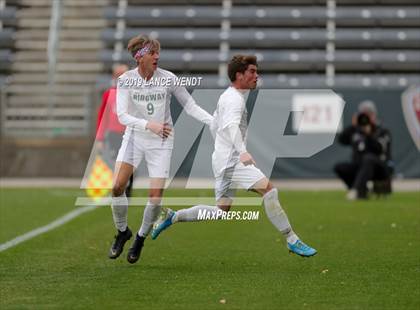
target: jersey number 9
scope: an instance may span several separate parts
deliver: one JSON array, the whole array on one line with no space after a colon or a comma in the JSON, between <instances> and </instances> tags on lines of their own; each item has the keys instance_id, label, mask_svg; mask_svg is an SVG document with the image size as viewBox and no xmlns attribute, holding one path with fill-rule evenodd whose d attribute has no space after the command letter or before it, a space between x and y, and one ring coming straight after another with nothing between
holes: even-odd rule
<instances>
[{"instance_id":1,"label":"jersey number 9","mask_svg":"<svg viewBox=\"0 0 420 310\"><path fill-rule=\"evenodd\" d=\"M148 115L152 115L154 112L154 107L152 103L148 103L146 107L147 109Z\"/></svg>"}]
</instances>

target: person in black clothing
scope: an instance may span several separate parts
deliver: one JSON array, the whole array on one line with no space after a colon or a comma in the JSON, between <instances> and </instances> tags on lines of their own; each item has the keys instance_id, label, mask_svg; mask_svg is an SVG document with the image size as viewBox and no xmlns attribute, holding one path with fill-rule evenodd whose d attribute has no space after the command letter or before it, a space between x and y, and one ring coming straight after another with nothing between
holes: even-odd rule
<instances>
[{"instance_id":1,"label":"person in black clothing","mask_svg":"<svg viewBox=\"0 0 420 310\"><path fill-rule=\"evenodd\" d=\"M344 182L349 190L347 197L349 200L362 199L367 199L367 182L370 180L384 180L389 179L393 171L391 156L391 136L390 132L379 124L376 117L377 113L375 105L370 101L365 101L359 104L358 113L352 116L352 125L346 128L338 137L339 143L352 146L352 162L347 162L339 163L334 166L334 171Z\"/></svg>"}]
</instances>

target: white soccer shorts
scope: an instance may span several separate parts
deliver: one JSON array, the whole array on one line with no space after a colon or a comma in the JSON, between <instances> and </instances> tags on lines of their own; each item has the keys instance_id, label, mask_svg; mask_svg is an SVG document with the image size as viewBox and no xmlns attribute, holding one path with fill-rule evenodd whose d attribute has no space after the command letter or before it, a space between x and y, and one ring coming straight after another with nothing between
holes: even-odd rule
<instances>
[{"instance_id":1,"label":"white soccer shorts","mask_svg":"<svg viewBox=\"0 0 420 310\"><path fill-rule=\"evenodd\" d=\"M216 201L222 198L227 198L234 199L236 189L239 188L249 190L259 181L265 177L262 171L253 165L246 166L241 163L235 164L235 166L225 169L221 176L216 177L215 184L215 195Z\"/></svg>"},{"instance_id":2,"label":"white soccer shorts","mask_svg":"<svg viewBox=\"0 0 420 310\"><path fill-rule=\"evenodd\" d=\"M149 177L154 178L169 178L171 156L172 154L172 149L164 148L165 149L157 148L145 148L140 137L136 137L136 134L132 131L128 131L124 136L116 161L119 162L124 162L130 164L136 169L144 158L146 161Z\"/></svg>"}]
</instances>

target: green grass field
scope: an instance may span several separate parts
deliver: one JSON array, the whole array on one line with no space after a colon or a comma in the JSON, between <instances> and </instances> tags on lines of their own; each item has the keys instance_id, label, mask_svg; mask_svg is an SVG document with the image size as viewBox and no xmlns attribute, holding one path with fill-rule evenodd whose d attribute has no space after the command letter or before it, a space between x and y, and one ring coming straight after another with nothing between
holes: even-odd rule
<instances>
[{"instance_id":1,"label":"green grass field","mask_svg":"<svg viewBox=\"0 0 420 310\"><path fill-rule=\"evenodd\" d=\"M243 309L420 309L420 193L397 193L386 199L351 203L344 200L344 192L285 192L280 194L281 201L295 229L304 241L317 248L319 252L317 256L307 259L288 254L283 240L266 218L262 207L238 207L237 210L261 210L258 221L226 221L176 224L154 241L147 239L141 260L135 265L129 265L125 259L127 247L120 259L113 261L106 257L114 232L110 208L102 207L85 214L58 228L0 253L0 309ZM77 196L84 194L77 190L13 189L0 189L0 244L33 229L46 224L72 210ZM131 207L129 213L130 228L138 230L143 208Z\"/></svg>"}]
</instances>

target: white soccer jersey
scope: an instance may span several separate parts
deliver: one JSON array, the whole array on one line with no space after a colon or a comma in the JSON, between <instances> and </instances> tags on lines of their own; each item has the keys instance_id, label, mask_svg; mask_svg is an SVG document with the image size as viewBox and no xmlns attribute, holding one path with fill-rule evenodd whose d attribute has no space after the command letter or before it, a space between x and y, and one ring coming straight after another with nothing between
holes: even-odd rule
<instances>
[{"instance_id":1,"label":"white soccer jersey","mask_svg":"<svg viewBox=\"0 0 420 310\"><path fill-rule=\"evenodd\" d=\"M235 124L239 126L240 134L239 138L243 141L244 147L246 143L247 117L247 113L245 101L245 98L248 92L240 90L230 86L220 97L214 114L215 130L215 149L212 156L212 161L213 171L216 177L220 176L226 168L235 166L239 161L239 153L235 148L230 134L228 128L230 125Z\"/></svg>"},{"instance_id":2,"label":"white soccer jersey","mask_svg":"<svg viewBox=\"0 0 420 310\"><path fill-rule=\"evenodd\" d=\"M172 93L176 97L187 113L196 119L206 124L211 124L213 117L208 113L197 105L192 97L184 87L176 86L176 77L172 72L158 68L154 73L150 81L145 81L138 72L138 68L126 72L119 77L117 85L117 112L120 123L127 126L126 132L133 130L145 148L173 148L173 141L174 131L168 139L163 139L145 128L148 121L155 121L161 123L167 123L173 126L170 110L170 105Z\"/></svg>"}]
</instances>

